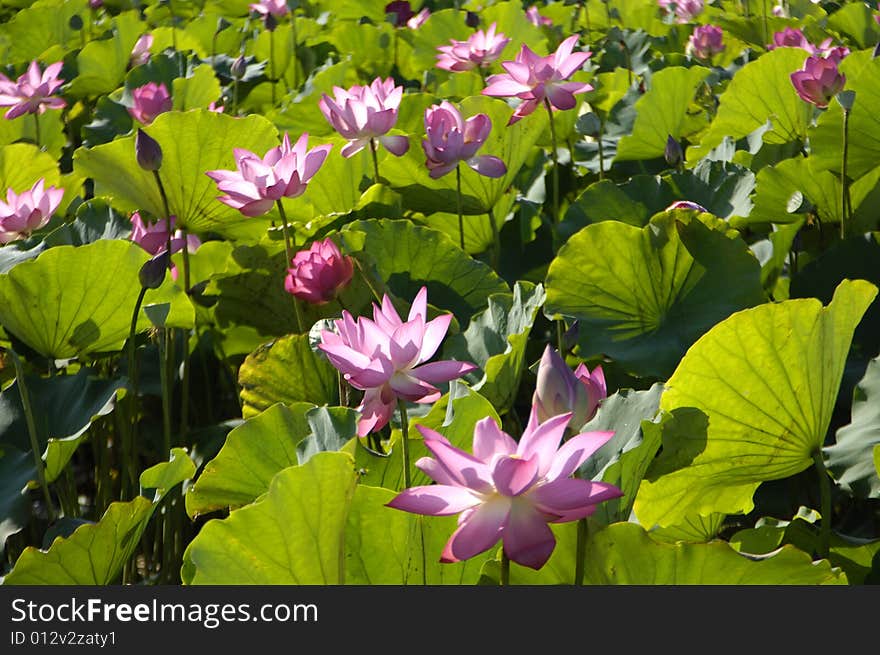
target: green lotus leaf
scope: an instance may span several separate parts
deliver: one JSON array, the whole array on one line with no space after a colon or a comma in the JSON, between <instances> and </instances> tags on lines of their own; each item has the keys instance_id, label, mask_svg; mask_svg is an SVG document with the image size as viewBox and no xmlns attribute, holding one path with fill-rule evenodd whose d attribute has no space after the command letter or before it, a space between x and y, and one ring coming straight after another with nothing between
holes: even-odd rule
<instances>
[{"instance_id":1,"label":"green lotus leaf","mask_svg":"<svg viewBox=\"0 0 880 655\"><path fill-rule=\"evenodd\" d=\"M668 376L688 348L711 327L734 312L761 302L760 265L737 234L717 217L677 209L657 216L642 230L613 220L587 226L569 239L551 263L546 279L547 297L545 312L551 318L565 317L579 321L583 357L604 353L641 375Z\"/></svg>"},{"instance_id":2,"label":"green lotus leaf","mask_svg":"<svg viewBox=\"0 0 880 655\"><path fill-rule=\"evenodd\" d=\"M642 526L672 526L695 514L706 516L714 512L733 514L752 510L754 492L763 481L786 478L812 466L814 455L822 446L834 407L853 331L877 293L877 286L858 280L842 282L827 308L815 299L791 300L738 312L709 331L689 350L669 380L661 401L661 410L673 413L673 424L664 433L663 452L652 465L636 499L634 509Z\"/></svg>"}]
</instances>

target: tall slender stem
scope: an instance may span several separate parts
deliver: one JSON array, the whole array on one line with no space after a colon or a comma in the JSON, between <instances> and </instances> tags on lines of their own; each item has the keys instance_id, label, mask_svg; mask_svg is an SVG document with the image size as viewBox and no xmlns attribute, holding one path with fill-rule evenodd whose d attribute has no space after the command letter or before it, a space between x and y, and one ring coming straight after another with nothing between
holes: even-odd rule
<instances>
[{"instance_id":1,"label":"tall slender stem","mask_svg":"<svg viewBox=\"0 0 880 655\"><path fill-rule=\"evenodd\" d=\"M297 51L297 36L295 11L291 9L290 14L291 36L291 46L293 74L293 85L295 89L299 88L298 64Z\"/></svg>"},{"instance_id":2,"label":"tall slender stem","mask_svg":"<svg viewBox=\"0 0 880 655\"><path fill-rule=\"evenodd\" d=\"M167 457L170 452L172 445L171 433L172 429L171 410L171 369L172 351L169 345L171 330L167 328L162 328L159 334L160 379L162 406L163 440L163 448L164 456Z\"/></svg>"},{"instance_id":3,"label":"tall slender stem","mask_svg":"<svg viewBox=\"0 0 880 655\"><path fill-rule=\"evenodd\" d=\"M461 185L461 179L460 164L456 164L456 200L458 219L458 223L460 235L460 246L463 251L465 249L464 226L462 208Z\"/></svg>"},{"instance_id":4,"label":"tall slender stem","mask_svg":"<svg viewBox=\"0 0 880 655\"><path fill-rule=\"evenodd\" d=\"M830 546L832 512L831 489L831 484L829 476L824 463L821 450L818 449L813 452L814 465L819 478L821 505L821 518L820 541L818 551L818 556L825 559L828 555Z\"/></svg>"},{"instance_id":5,"label":"tall slender stem","mask_svg":"<svg viewBox=\"0 0 880 655\"><path fill-rule=\"evenodd\" d=\"M281 199L277 199L276 203L282 223L282 229L284 237L286 258L285 269L290 266L293 260L293 246L295 243L292 239L289 232L289 225ZM304 333L304 326L298 299L293 296L293 302L298 331L300 333Z\"/></svg>"},{"instance_id":6,"label":"tall slender stem","mask_svg":"<svg viewBox=\"0 0 880 655\"><path fill-rule=\"evenodd\" d=\"M584 577L584 568L586 552L586 545L588 533L588 526L586 517L578 520L577 533L577 552L575 566L575 573L574 586L582 586Z\"/></svg>"},{"instance_id":7,"label":"tall slender stem","mask_svg":"<svg viewBox=\"0 0 880 655\"><path fill-rule=\"evenodd\" d=\"M42 451L40 447L35 419L25 379L23 368L18 354L10 350L14 365L17 382L27 426L30 443L33 454L38 480L42 489L50 523L55 521L57 514L54 504L52 500L45 473L45 469L42 458Z\"/></svg>"},{"instance_id":8,"label":"tall slender stem","mask_svg":"<svg viewBox=\"0 0 880 655\"><path fill-rule=\"evenodd\" d=\"M371 137L369 145L369 148L371 155L373 167L373 172L374 176L373 180L374 184L380 184L380 179L377 154L377 144L374 138Z\"/></svg>"},{"instance_id":9,"label":"tall slender stem","mask_svg":"<svg viewBox=\"0 0 880 655\"><path fill-rule=\"evenodd\" d=\"M276 82L275 74L274 41L274 30L270 30L269 34L270 44L270 55L269 60L270 72L271 94L271 100L274 106L276 100L276 92L275 88Z\"/></svg>"},{"instance_id":10,"label":"tall slender stem","mask_svg":"<svg viewBox=\"0 0 880 655\"><path fill-rule=\"evenodd\" d=\"M551 157L553 164L552 187L552 221L554 225L559 222L559 190L558 167L557 142L557 138L553 111L549 99L545 97L544 102L549 117L551 137Z\"/></svg>"},{"instance_id":11,"label":"tall slender stem","mask_svg":"<svg viewBox=\"0 0 880 655\"><path fill-rule=\"evenodd\" d=\"M847 172L848 164L848 128L850 111L847 109L843 109L843 119L841 181L842 203L840 234L842 240L846 238L846 225L850 219L851 203L849 192L848 176Z\"/></svg>"},{"instance_id":12,"label":"tall slender stem","mask_svg":"<svg viewBox=\"0 0 880 655\"><path fill-rule=\"evenodd\" d=\"M499 266L501 249L500 232L495 217L493 209L490 208L488 212L488 218L493 236L492 265L493 269L497 271Z\"/></svg>"},{"instance_id":13,"label":"tall slender stem","mask_svg":"<svg viewBox=\"0 0 880 655\"><path fill-rule=\"evenodd\" d=\"M763 43L768 44L769 38L767 8L767 0L762 0L762 9L763 17L762 15L763 37Z\"/></svg>"},{"instance_id":14,"label":"tall slender stem","mask_svg":"<svg viewBox=\"0 0 880 655\"><path fill-rule=\"evenodd\" d=\"M35 138L36 144L38 148L42 149L41 132L39 115L36 111L33 115L34 116L35 132Z\"/></svg>"},{"instance_id":15,"label":"tall slender stem","mask_svg":"<svg viewBox=\"0 0 880 655\"><path fill-rule=\"evenodd\" d=\"M166 251L168 254L168 267L170 271L172 266L171 255L171 250L172 232L170 207L165 189L158 170L153 170L152 172L161 196L165 215L166 227Z\"/></svg>"},{"instance_id":16,"label":"tall slender stem","mask_svg":"<svg viewBox=\"0 0 880 655\"><path fill-rule=\"evenodd\" d=\"M183 234L183 244L181 249L183 265L184 281L184 290L186 294L190 294L191 284L190 263L188 245L188 234L184 229Z\"/></svg>"},{"instance_id":17,"label":"tall slender stem","mask_svg":"<svg viewBox=\"0 0 880 655\"><path fill-rule=\"evenodd\" d=\"M135 337L137 332L137 324L141 307L147 291L147 287L141 287L132 316L127 347L128 374L129 380L129 393L130 399L128 403L130 415L128 429L123 431L123 445L126 475L128 483L128 488L132 496L137 493L137 457L136 450L138 381L137 372L136 349ZM124 495L124 499L129 496Z\"/></svg>"},{"instance_id":18,"label":"tall slender stem","mask_svg":"<svg viewBox=\"0 0 880 655\"><path fill-rule=\"evenodd\" d=\"M402 399L398 398L398 406L400 415L401 431L402 435L401 438L403 461L403 475L405 488L411 487L410 458L408 439L408 417L405 403Z\"/></svg>"},{"instance_id":19,"label":"tall slender stem","mask_svg":"<svg viewBox=\"0 0 880 655\"><path fill-rule=\"evenodd\" d=\"M510 586L510 560L502 546L501 570L500 575L499 586Z\"/></svg>"},{"instance_id":20,"label":"tall slender stem","mask_svg":"<svg viewBox=\"0 0 880 655\"><path fill-rule=\"evenodd\" d=\"M188 330L179 330L183 341L183 356L181 364L181 410L179 439L181 443L186 443L186 439L188 432L189 421L190 387L190 372L191 366L189 360L189 337Z\"/></svg>"}]
</instances>

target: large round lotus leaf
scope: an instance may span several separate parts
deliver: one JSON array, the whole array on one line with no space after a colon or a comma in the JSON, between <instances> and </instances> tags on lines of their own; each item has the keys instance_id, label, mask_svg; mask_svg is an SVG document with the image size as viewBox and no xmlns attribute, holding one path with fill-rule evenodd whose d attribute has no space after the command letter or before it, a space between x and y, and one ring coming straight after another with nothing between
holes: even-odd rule
<instances>
[{"instance_id":1,"label":"large round lotus leaf","mask_svg":"<svg viewBox=\"0 0 880 655\"><path fill-rule=\"evenodd\" d=\"M680 524L689 514L748 513L753 507L752 496L761 482L792 476L811 466L824 441L830 423L853 332L878 291L876 286L862 280L842 282L827 308L815 299L791 300L739 312L711 330L691 348L669 380L659 407L673 414L673 425L663 434L663 449L641 486L633 508L641 524L647 526Z\"/></svg>"},{"instance_id":2,"label":"large round lotus leaf","mask_svg":"<svg viewBox=\"0 0 880 655\"><path fill-rule=\"evenodd\" d=\"M141 286L138 277L140 268L150 257L135 243L119 240L101 240L94 243L78 247L62 246L51 248L32 260L20 263L7 273L0 276L0 325L43 356L59 359L71 358L86 353L112 351L121 349L129 333L131 318Z\"/></svg>"}]
</instances>

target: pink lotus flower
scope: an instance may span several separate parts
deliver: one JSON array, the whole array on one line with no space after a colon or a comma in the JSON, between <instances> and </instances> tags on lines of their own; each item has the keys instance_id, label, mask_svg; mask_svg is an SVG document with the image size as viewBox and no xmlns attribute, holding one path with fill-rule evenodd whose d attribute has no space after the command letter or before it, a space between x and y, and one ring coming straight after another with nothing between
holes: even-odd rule
<instances>
[{"instance_id":1,"label":"pink lotus flower","mask_svg":"<svg viewBox=\"0 0 880 655\"><path fill-rule=\"evenodd\" d=\"M687 23L691 21L703 11L704 5L703 0L657 0L659 5L664 14L675 13L677 23Z\"/></svg>"},{"instance_id":2,"label":"pink lotus flower","mask_svg":"<svg viewBox=\"0 0 880 655\"><path fill-rule=\"evenodd\" d=\"M136 243L150 254L155 256L168 250L168 234L166 221L161 219L152 224L144 222L139 212L135 211L130 218L132 225L130 240ZM195 235L191 234L185 236L182 230L175 229L176 216L171 216L170 221L173 232L171 238L171 254L181 251L185 245L189 253L194 253L201 244L201 240ZM176 265L172 264L171 269L172 279L177 280L179 275Z\"/></svg>"},{"instance_id":3,"label":"pink lotus flower","mask_svg":"<svg viewBox=\"0 0 880 655\"><path fill-rule=\"evenodd\" d=\"M820 108L826 108L831 99L845 87L846 76L839 72L837 61L832 58L824 58L817 56L811 56L806 59L802 69L791 74L790 77L796 91L802 99Z\"/></svg>"},{"instance_id":4,"label":"pink lotus flower","mask_svg":"<svg viewBox=\"0 0 880 655\"><path fill-rule=\"evenodd\" d=\"M151 54L150 50L153 43L153 36L149 33L145 33L138 38L130 54L130 66L134 67L145 64L149 61Z\"/></svg>"},{"instance_id":5,"label":"pink lotus flower","mask_svg":"<svg viewBox=\"0 0 880 655\"><path fill-rule=\"evenodd\" d=\"M426 363L436 352L448 329L452 315L446 314L427 321L427 289L423 286L416 296L405 323L399 316L387 295L383 297L381 308L374 304L373 320L361 316L355 321L349 312L343 311L341 319L335 321L336 332L325 330L321 331L321 342L318 346L352 386L365 392L358 409L361 413L357 433L362 437L385 426L390 419L398 398L417 403L429 403L437 400L442 393L434 385L450 381L477 368L471 363L448 360Z\"/></svg>"},{"instance_id":6,"label":"pink lotus flower","mask_svg":"<svg viewBox=\"0 0 880 655\"><path fill-rule=\"evenodd\" d=\"M496 23L493 22L485 33L480 29L466 41L451 40L451 45L440 46L436 48L442 53L437 56L437 67L443 69L455 72L470 70L477 67L488 67L492 62L496 61L510 40L501 33L496 34Z\"/></svg>"},{"instance_id":7,"label":"pink lotus flower","mask_svg":"<svg viewBox=\"0 0 880 655\"><path fill-rule=\"evenodd\" d=\"M697 58L705 60L709 59L714 55L723 52L725 48L723 41L723 32L722 28L712 25L698 25L694 30L689 40L687 48L690 53Z\"/></svg>"},{"instance_id":8,"label":"pink lotus flower","mask_svg":"<svg viewBox=\"0 0 880 655\"><path fill-rule=\"evenodd\" d=\"M5 244L24 237L46 225L55 211L59 206L65 190L51 186L44 190L44 178L40 178L30 189L17 194L11 188L7 190L6 202L0 201L0 244Z\"/></svg>"},{"instance_id":9,"label":"pink lotus flower","mask_svg":"<svg viewBox=\"0 0 880 655\"><path fill-rule=\"evenodd\" d=\"M586 459L611 438L612 432L580 433L559 446L571 414L562 414L539 423L534 410L519 444L489 417L476 423L473 439L473 454L458 449L439 433L422 426L417 426L434 458L423 457L415 464L438 484L406 488L386 505L412 513L435 516L459 514L458 527L447 542L439 561L447 563L468 559L491 548L501 539L505 553L510 560L537 570L546 563L555 547L555 537L547 524L574 521L591 515L599 503L623 495L614 485L570 477Z\"/></svg>"},{"instance_id":10,"label":"pink lotus flower","mask_svg":"<svg viewBox=\"0 0 880 655\"><path fill-rule=\"evenodd\" d=\"M173 106L171 97L165 84L161 83L150 82L132 90L133 106L128 108L128 113L137 121L144 125L149 125L160 114L171 110Z\"/></svg>"},{"instance_id":11,"label":"pink lotus flower","mask_svg":"<svg viewBox=\"0 0 880 655\"><path fill-rule=\"evenodd\" d=\"M348 90L334 86L334 100L323 93L319 103L319 108L325 117L338 133L350 142L340 151L344 157L350 157L377 140L396 156L402 156L409 148L409 140L404 136L386 134L395 126L398 115L398 107L402 97L403 86L395 86L394 80L390 77L385 80L377 77L369 86L354 86Z\"/></svg>"},{"instance_id":12,"label":"pink lotus flower","mask_svg":"<svg viewBox=\"0 0 880 655\"><path fill-rule=\"evenodd\" d=\"M527 45L523 45L515 60L501 63L507 73L493 75L488 78L488 86L482 91L484 95L500 97L517 97L525 100L517 108L508 123L509 126L529 114L546 101L554 108L562 110L573 109L576 105L575 94L586 92L593 88L589 83L565 82L590 58L591 52L571 52L578 40L578 35L572 35L563 41L554 54L542 57L534 53Z\"/></svg>"},{"instance_id":13,"label":"pink lotus flower","mask_svg":"<svg viewBox=\"0 0 880 655\"><path fill-rule=\"evenodd\" d=\"M286 132L281 146L270 149L262 159L253 152L238 148L234 150L237 171L219 170L207 171L206 174L218 184L218 189L226 194L217 198L222 202L238 210L244 215L250 217L261 216L270 210L275 202L283 197L294 198L305 192L308 182L320 168L330 150L331 145L323 145L307 150L308 133L303 133L292 148Z\"/></svg>"},{"instance_id":14,"label":"pink lotus flower","mask_svg":"<svg viewBox=\"0 0 880 655\"><path fill-rule=\"evenodd\" d=\"M554 416L565 413L571 413L571 426L575 429L579 429L595 415L601 400L607 397L607 389L603 370L599 365L591 372L582 362L573 373L558 352L548 345L545 349L538 369L536 387L532 400L533 407L539 421L544 422Z\"/></svg>"},{"instance_id":15,"label":"pink lotus flower","mask_svg":"<svg viewBox=\"0 0 880 655\"><path fill-rule=\"evenodd\" d=\"M207 108L209 112L210 111L216 113L223 113L225 107L222 105L217 105L216 101L210 103Z\"/></svg>"},{"instance_id":16,"label":"pink lotus flower","mask_svg":"<svg viewBox=\"0 0 880 655\"><path fill-rule=\"evenodd\" d=\"M463 161L474 170L482 175L493 178L502 177L507 171L506 164L496 156L475 154L483 144L492 129L491 119L485 114L476 114L465 121L455 106L445 100L439 105L433 105L426 110L424 118L427 138L422 141L430 177L436 179L452 171Z\"/></svg>"},{"instance_id":17,"label":"pink lotus flower","mask_svg":"<svg viewBox=\"0 0 880 655\"><path fill-rule=\"evenodd\" d=\"M406 23L408 28L415 30L422 26L427 20L431 14L430 10L427 7L420 10L419 12L409 19L408 19Z\"/></svg>"},{"instance_id":18,"label":"pink lotus flower","mask_svg":"<svg viewBox=\"0 0 880 655\"><path fill-rule=\"evenodd\" d=\"M351 258L342 254L334 242L329 237L321 241L314 241L308 249L297 252L292 261L285 280L285 289L294 296L313 304L323 304L333 299L341 288L350 283L353 273L353 264Z\"/></svg>"},{"instance_id":19,"label":"pink lotus flower","mask_svg":"<svg viewBox=\"0 0 880 655\"><path fill-rule=\"evenodd\" d=\"M60 109L66 107L66 102L61 98L52 95L65 83L58 76L63 66L63 62L57 62L50 65L41 73L38 62L33 59L25 73L18 77L17 81L13 82L4 75L0 73L0 107L11 107L5 114L5 118L11 120L27 113L36 114L43 114L47 108Z\"/></svg>"},{"instance_id":20,"label":"pink lotus flower","mask_svg":"<svg viewBox=\"0 0 880 655\"><path fill-rule=\"evenodd\" d=\"M412 10L410 3L406 0L395 0L385 5L385 13L393 15L392 23L399 28L405 25L411 29L417 29L424 24L431 14L430 10L426 7L416 14Z\"/></svg>"},{"instance_id":21,"label":"pink lotus flower","mask_svg":"<svg viewBox=\"0 0 880 655\"><path fill-rule=\"evenodd\" d=\"M263 16L270 14L277 18L286 15L289 10L286 0L260 0L259 2L250 4L249 8Z\"/></svg>"},{"instance_id":22,"label":"pink lotus flower","mask_svg":"<svg viewBox=\"0 0 880 655\"><path fill-rule=\"evenodd\" d=\"M531 23L537 27L546 26L552 26L553 22L552 19L543 16L539 13L536 5L532 5L525 12L526 17Z\"/></svg>"}]
</instances>

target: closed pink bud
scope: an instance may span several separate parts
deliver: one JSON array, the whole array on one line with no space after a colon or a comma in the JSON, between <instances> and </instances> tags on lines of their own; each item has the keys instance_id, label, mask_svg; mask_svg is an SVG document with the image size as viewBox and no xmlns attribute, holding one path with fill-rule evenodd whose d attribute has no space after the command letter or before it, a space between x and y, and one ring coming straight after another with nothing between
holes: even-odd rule
<instances>
[{"instance_id":1,"label":"closed pink bud","mask_svg":"<svg viewBox=\"0 0 880 655\"><path fill-rule=\"evenodd\" d=\"M542 16L538 11L538 6L532 5L525 12L526 17L531 23L537 27L546 26L552 26L553 22L552 19Z\"/></svg>"},{"instance_id":2,"label":"closed pink bud","mask_svg":"<svg viewBox=\"0 0 880 655\"><path fill-rule=\"evenodd\" d=\"M150 50L153 43L153 36L149 33L145 33L138 38L130 54L130 66L134 67L145 64L149 61L151 53Z\"/></svg>"},{"instance_id":3,"label":"closed pink bud","mask_svg":"<svg viewBox=\"0 0 880 655\"><path fill-rule=\"evenodd\" d=\"M63 189L51 187L44 189L44 178L40 178L29 190L16 194L11 188L7 190L6 202L0 201L0 244L4 244L24 237L46 225L62 200L64 193Z\"/></svg>"},{"instance_id":4,"label":"closed pink bud","mask_svg":"<svg viewBox=\"0 0 880 655\"><path fill-rule=\"evenodd\" d=\"M309 249L300 251L295 254L285 280L285 289L294 296L313 304L323 304L333 299L341 289L350 282L353 274L353 264L351 258L342 254L334 242L329 237L323 240L313 242Z\"/></svg>"},{"instance_id":5,"label":"closed pink bud","mask_svg":"<svg viewBox=\"0 0 880 655\"><path fill-rule=\"evenodd\" d=\"M289 10L286 0L262 0L259 2L250 4L249 8L263 16L271 15L275 17L281 17L287 14Z\"/></svg>"},{"instance_id":6,"label":"closed pink bud","mask_svg":"<svg viewBox=\"0 0 880 655\"><path fill-rule=\"evenodd\" d=\"M161 83L150 82L142 86L135 88L132 92L133 106L128 108L130 115L143 125L149 125L160 114L171 110L173 105L171 97L165 84Z\"/></svg>"},{"instance_id":7,"label":"closed pink bud","mask_svg":"<svg viewBox=\"0 0 880 655\"><path fill-rule=\"evenodd\" d=\"M532 401L538 420L543 422L554 416L565 413L572 413L571 428L578 429L594 416L601 400L607 396L607 389L603 371L600 365L591 372L582 362L573 373L559 353L548 345L545 350L538 368L536 387Z\"/></svg>"},{"instance_id":8,"label":"closed pink bud","mask_svg":"<svg viewBox=\"0 0 880 655\"><path fill-rule=\"evenodd\" d=\"M832 98L844 88L846 80L845 75L839 72L837 61L833 58L823 58L819 56L811 56L806 59L802 69L791 74L791 80L798 95L804 100L820 108L826 108Z\"/></svg>"}]
</instances>

